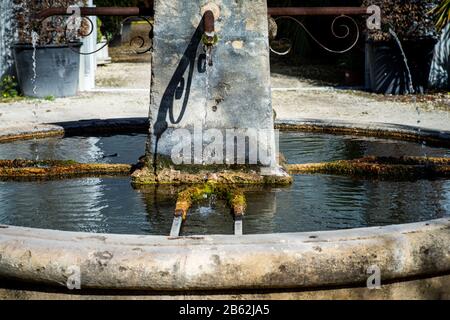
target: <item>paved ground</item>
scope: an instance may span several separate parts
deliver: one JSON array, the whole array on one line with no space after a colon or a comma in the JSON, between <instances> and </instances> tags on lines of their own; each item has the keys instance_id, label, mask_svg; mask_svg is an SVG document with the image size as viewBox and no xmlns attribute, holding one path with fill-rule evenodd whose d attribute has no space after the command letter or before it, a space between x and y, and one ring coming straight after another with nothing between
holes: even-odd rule
<instances>
[{"instance_id":1,"label":"paved ground","mask_svg":"<svg viewBox=\"0 0 450 320\"><path fill-rule=\"evenodd\" d=\"M337 89L330 87L317 85L301 79L300 75L282 70L273 70L272 75L273 97L273 104L276 111L278 120L295 119L311 119L344 121L364 124L369 123L384 123L417 126L445 131L450 131L450 95L443 95L435 101L413 103L411 98L406 102L400 102L388 97L381 97L360 92ZM98 88L92 92L85 92L76 97L58 99L51 101L27 99L12 103L0 103L0 133L24 126L30 127L38 124L90 119L146 117L148 112L149 99L150 63L144 59L137 63L125 62L115 63L98 68L97 79Z\"/></svg>"}]
</instances>

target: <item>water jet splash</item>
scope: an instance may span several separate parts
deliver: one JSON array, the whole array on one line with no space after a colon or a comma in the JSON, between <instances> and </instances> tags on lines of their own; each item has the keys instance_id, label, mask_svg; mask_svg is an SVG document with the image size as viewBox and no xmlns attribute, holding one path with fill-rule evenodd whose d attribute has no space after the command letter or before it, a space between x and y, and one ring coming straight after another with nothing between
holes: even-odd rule
<instances>
[{"instance_id":1,"label":"water jet splash","mask_svg":"<svg viewBox=\"0 0 450 320\"><path fill-rule=\"evenodd\" d=\"M400 40L398 36L395 31L391 28L389 28L389 32L397 43L403 57L406 69L408 74L409 90L412 95L413 93L414 95L415 91L413 83L412 76L407 57L404 50Z\"/></svg>"},{"instance_id":2,"label":"water jet splash","mask_svg":"<svg viewBox=\"0 0 450 320\"><path fill-rule=\"evenodd\" d=\"M389 32L392 36L393 38L396 42L401 52L407 72L408 76L408 87L409 93L413 95L414 104L418 117L417 124L417 128L418 138L420 139L421 130L420 126L421 122L421 114L420 109L417 103L417 97L415 96L415 92L411 71L406 54L404 50L401 42L398 36L395 31L391 28L389 28ZM424 150L426 146L426 142L422 141L421 143ZM424 155L426 158L426 152L424 151Z\"/></svg>"},{"instance_id":3,"label":"water jet splash","mask_svg":"<svg viewBox=\"0 0 450 320\"><path fill-rule=\"evenodd\" d=\"M37 66L36 59L37 47L39 40L39 35L36 31L32 31L31 35L32 41L33 52L32 55L32 66L33 76L31 80L32 80L33 84L33 93L36 94L37 94L37 87L36 83L37 77Z\"/></svg>"},{"instance_id":4,"label":"water jet splash","mask_svg":"<svg viewBox=\"0 0 450 320\"><path fill-rule=\"evenodd\" d=\"M32 45L33 50L32 57L32 67L33 75L31 80L33 84L33 94L36 95L37 93L37 61L36 56L37 52L37 48L39 41L39 35L34 29L31 33ZM34 105L34 110L32 111L34 118L35 126L34 124L34 128L37 132L38 128L38 123L39 123L37 114L38 108L37 102L35 102ZM35 144L35 149L34 151L36 155L35 160L38 161L39 159L39 153L38 146L39 145Z\"/></svg>"}]
</instances>

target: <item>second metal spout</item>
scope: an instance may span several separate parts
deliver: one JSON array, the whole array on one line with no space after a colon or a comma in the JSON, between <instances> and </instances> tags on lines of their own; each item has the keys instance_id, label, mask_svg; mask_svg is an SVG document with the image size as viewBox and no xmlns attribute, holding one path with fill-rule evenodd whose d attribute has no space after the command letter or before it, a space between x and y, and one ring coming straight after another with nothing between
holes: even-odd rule
<instances>
[{"instance_id":1,"label":"second metal spout","mask_svg":"<svg viewBox=\"0 0 450 320\"><path fill-rule=\"evenodd\" d=\"M213 46L217 44L218 40L218 37L215 31L215 19L214 14L210 9L204 13L203 19L204 27L204 32L202 38L202 40L206 54L207 58L207 62L209 66L213 66L212 55L212 50Z\"/></svg>"}]
</instances>

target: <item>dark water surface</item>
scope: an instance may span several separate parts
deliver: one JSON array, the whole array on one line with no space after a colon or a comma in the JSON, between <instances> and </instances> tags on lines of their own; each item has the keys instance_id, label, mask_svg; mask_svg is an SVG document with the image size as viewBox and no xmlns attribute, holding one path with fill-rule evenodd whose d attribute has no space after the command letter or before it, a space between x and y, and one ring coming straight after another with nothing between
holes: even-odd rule
<instances>
[{"instance_id":1,"label":"dark water surface","mask_svg":"<svg viewBox=\"0 0 450 320\"><path fill-rule=\"evenodd\" d=\"M248 208L244 221L244 234L260 233L314 231L385 225L421 221L450 215L450 180L421 180L409 182L376 181L355 179L348 177L321 175L300 175L295 177L295 185L285 188L269 188L247 191ZM83 178L70 180L34 182L0 182L0 224L52 229L104 233L169 235L177 190L169 187L156 189L152 187L136 190L132 189L129 178ZM116 135L101 137L90 137L52 138L0 144L0 159L26 158L31 159L70 159L85 162L134 163L144 152L146 135ZM446 149L430 148L413 143L367 138L299 133L281 133L280 148L290 163L304 163L356 158L368 155L393 156L409 155L450 156L450 151ZM203 234L233 234L233 219L223 201L209 199L193 208L182 230L182 235Z\"/></svg>"}]
</instances>

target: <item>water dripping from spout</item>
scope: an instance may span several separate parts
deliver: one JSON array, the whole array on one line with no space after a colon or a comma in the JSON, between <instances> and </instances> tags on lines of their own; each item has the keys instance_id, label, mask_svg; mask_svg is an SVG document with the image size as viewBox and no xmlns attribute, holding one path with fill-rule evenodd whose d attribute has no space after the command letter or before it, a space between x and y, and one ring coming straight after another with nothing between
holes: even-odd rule
<instances>
[{"instance_id":1,"label":"water dripping from spout","mask_svg":"<svg viewBox=\"0 0 450 320\"><path fill-rule=\"evenodd\" d=\"M209 108L210 108L214 107L211 105L212 97L212 90L210 82L211 73L213 65L213 64L209 62L212 61L211 52L210 48L205 48L205 56L206 54L205 63L205 72L206 76L205 83L205 94L206 100L205 107L205 111L203 120L202 127L205 128L208 115ZM203 164L205 164L205 157L203 157Z\"/></svg>"}]
</instances>

